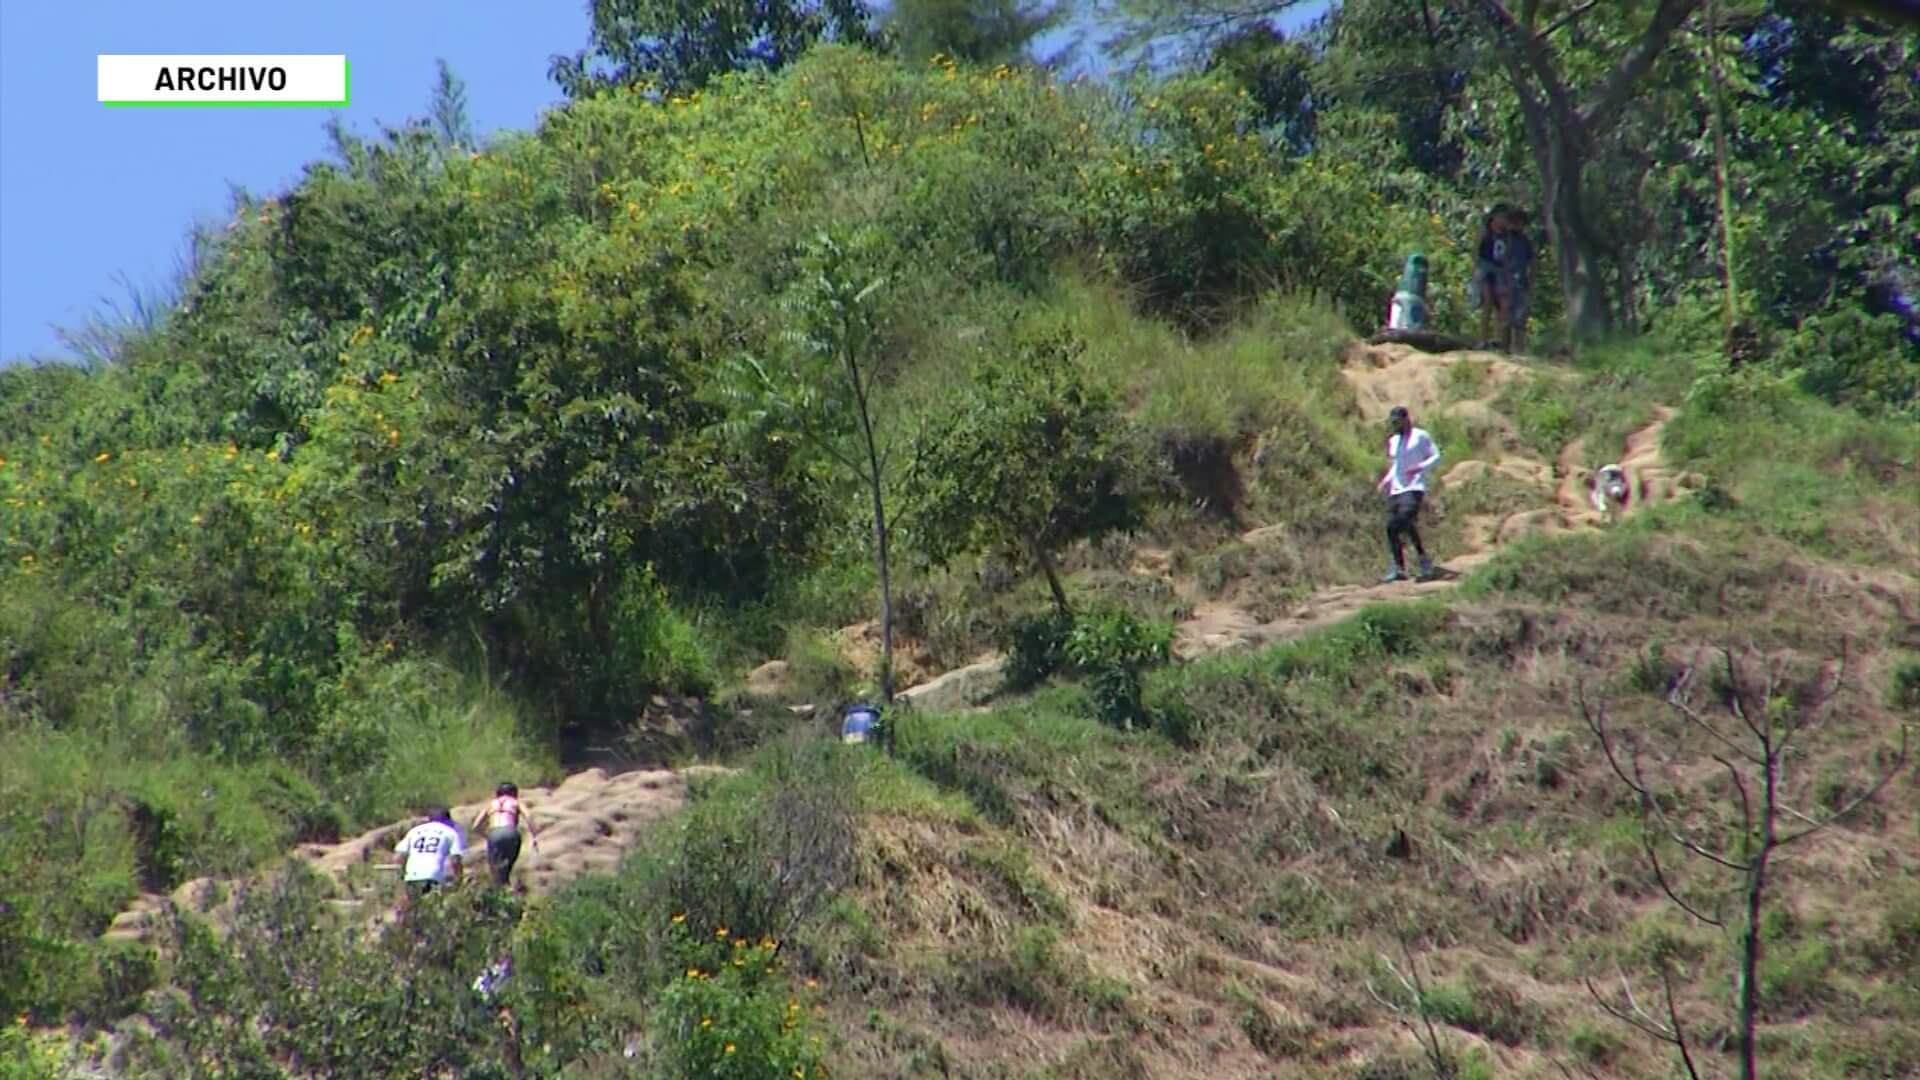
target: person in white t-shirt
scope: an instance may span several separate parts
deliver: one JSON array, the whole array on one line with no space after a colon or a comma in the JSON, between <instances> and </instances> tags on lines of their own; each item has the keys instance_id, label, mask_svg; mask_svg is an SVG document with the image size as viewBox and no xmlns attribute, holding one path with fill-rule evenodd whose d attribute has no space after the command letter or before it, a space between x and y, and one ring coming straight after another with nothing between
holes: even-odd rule
<instances>
[{"instance_id":1,"label":"person in white t-shirt","mask_svg":"<svg viewBox=\"0 0 1920 1080\"><path fill-rule=\"evenodd\" d=\"M1408 579L1404 559L1404 541L1410 539L1418 556L1421 578L1433 576L1433 565L1425 550L1417 528L1417 518L1425 492L1425 474L1442 456L1429 432L1412 425L1408 408L1396 405L1390 412L1388 422L1390 433L1387 442L1388 468L1377 485L1388 497L1387 536L1393 564L1383 581L1394 582Z\"/></svg>"},{"instance_id":2,"label":"person in white t-shirt","mask_svg":"<svg viewBox=\"0 0 1920 1080\"><path fill-rule=\"evenodd\" d=\"M405 856L404 881L409 893L416 898L432 892L436 887L458 881L463 875L463 855L466 840L452 818L450 809L442 807L435 810L426 821L410 830L393 850Z\"/></svg>"}]
</instances>

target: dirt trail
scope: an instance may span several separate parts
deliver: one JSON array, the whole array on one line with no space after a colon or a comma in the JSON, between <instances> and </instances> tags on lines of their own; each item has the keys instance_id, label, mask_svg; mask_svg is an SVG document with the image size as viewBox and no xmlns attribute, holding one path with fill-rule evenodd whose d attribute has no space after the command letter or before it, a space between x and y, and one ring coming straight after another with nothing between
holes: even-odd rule
<instances>
[{"instance_id":1,"label":"dirt trail","mask_svg":"<svg viewBox=\"0 0 1920 1080\"><path fill-rule=\"evenodd\" d=\"M1562 376L1485 353L1428 354L1404 345L1354 346L1343 370L1369 423L1379 423L1395 404L1406 404L1418 415L1449 414L1499 432L1500 451L1490 460L1458 460L1442 472L1443 490L1495 473L1537 489L1543 505L1513 514L1470 516L1465 521L1465 549L1441 561L1441 575L1430 581L1337 585L1320 589L1280 618L1262 622L1232 602L1202 602L1177 629L1175 652L1185 657L1293 637L1337 621L1376 601L1426 595L1452 588L1458 576L1492 557L1500 547L1532 533L1561 533L1600 527L1604 521L1588 502L1589 475L1580 442L1568 444L1551 464L1528 453L1491 402L1506 385L1521 379ZM539 831L540 849L525 848L513 877L530 892L542 894L586 872L610 869L649 825L685 805L687 773L665 770L617 773L595 768L574 774L555 787L522 791ZM306 844L291 853L340 883L342 907L360 908L391 893L397 872L379 868L412 820L386 825L336 844ZM1629 436L1622 462L1634 492L1627 513L1676 497L1698 484L1699 477L1674 473L1661 462L1658 438L1674 411L1661 407L1654 421ZM998 687L998 657L921 681L901 695L928 708L964 708ZM105 936L136 939L150 933L169 896L147 893L113 921ZM1442 404L1449 366L1470 361L1484 368L1477 396ZM175 889L170 898L185 908L206 912L219 899L210 879L197 879ZM468 868L485 876L484 840L469 835ZM484 804L482 800L453 808L463 830ZM858 653L867 628L859 625L842 633L849 651ZM1244 534L1241 541L1255 546L1279 530L1259 527Z\"/></svg>"},{"instance_id":2,"label":"dirt trail","mask_svg":"<svg viewBox=\"0 0 1920 1080\"><path fill-rule=\"evenodd\" d=\"M611 870L621 856L653 823L684 806L688 776L725 770L698 767L684 771L646 770L611 774L599 767L573 774L553 788L526 787L520 792L537 831L538 851L525 843L512 881L533 894L543 894L584 873ZM398 879L397 871L382 866L393 862L392 847L417 820L408 818L332 844L304 844L290 853L338 883L341 908L361 908L370 901L377 913ZM105 937L137 939L156 928L169 898L186 909L204 912L214 908L221 892L212 879L201 878L181 885L168 896L147 893L114 920ZM487 879L484 837L468 828L487 800L453 806L453 816L467 836L466 869L479 882Z\"/></svg>"},{"instance_id":3,"label":"dirt trail","mask_svg":"<svg viewBox=\"0 0 1920 1080\"><path fill-rule=\"evenodd\" d=\"M1355 345L1342 369L1368 422L1383 422L1392 406L1404 404L1416 415L1450 415L1498 433L1498 449L1491 459L1470 458L1442 466L1440 494L1495 474L1537 490L1541 506L1503 515L1468 515L1463 522L1464 550L1436 560L1437 577L1427 581L1336 585L1317 590L1285 615L1262 622L1231 601L1202 602L1176 630L1175 653L1183 657L1288 639L1346 618L1373 602L1427 595L1453 588L1459 576L1492 558L1500 548L1528 535L1567 533L1605 527L1605 516L1590 504L1592 471L1585 467L1585 447L1580 439L1567 444L1551 464L1526 451L1509 422L1492 408L1493 401L1508 384L1524 379L1565 377L1556 371L1530 369L1498 355L1476 352L1431 354L1403 345ZM1668 468L1659 454L1660 436L1675 410L1659 405L1652 421L1628 436L1620 464L1627 473L1630 492L1626 515L1677 498L1700 485L1702 477ZM1477 395L1443 403L1448 367L1467 361L1483 367ZM1241 542L1255 546L1281 531L1276 527L1262 527L1243 533Z\"/></svg>"}]
</instances>

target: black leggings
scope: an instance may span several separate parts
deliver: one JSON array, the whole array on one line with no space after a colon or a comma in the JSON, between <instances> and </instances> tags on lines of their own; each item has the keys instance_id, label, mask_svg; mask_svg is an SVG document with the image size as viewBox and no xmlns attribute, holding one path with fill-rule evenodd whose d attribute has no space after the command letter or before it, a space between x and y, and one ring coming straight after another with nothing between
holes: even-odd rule
<instances>
[{"instance_id":1,"label":"black leggings","mask_svg":"<svg viewBox=\"0 0 1920 1080\"><path fill-rule=\"evenodd\" d=\"M1423 492L1414 489L1391 496L1388 501L1387 538L1395 566L1404 569L1403 542L1410 539L1419 557L1425 559L1426 553L1417 528L1416 520L1422 504Z\"/></svg>"},{"instance_id":2,"label":"black leggings","mask_svg":"<svg viewBox=\"0 0 1920 1080\"><path fill-rule=\"evenodd\" d=\"M521 835L517 829L494 829L487 834L487 852L496 883L505 886L520 853Z\"/></svg>"}]
</instances>

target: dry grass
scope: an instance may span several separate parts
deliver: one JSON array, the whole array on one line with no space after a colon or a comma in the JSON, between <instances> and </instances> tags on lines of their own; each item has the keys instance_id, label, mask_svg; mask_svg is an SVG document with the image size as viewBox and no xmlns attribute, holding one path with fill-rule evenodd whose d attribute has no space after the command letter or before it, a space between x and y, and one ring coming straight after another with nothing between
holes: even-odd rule
<instances>
[{"instance_id":1,"label":"dry grass","mask_svg":"<svg viewBox=\"0 0 1920 1080\"><path fill-rule=\"evenodd\" d=\"M1071 766L1053 749L1076 719L1034 713L1003 733L952 728L1005 801L1005 812L978 831L884 819L871 822L860 903L888 933L870 965L892 1028L849 1032L847 1056L888 1074L913 1057L927 1076L1426 1076L1420 1045L1393 1003L1385 959L1404 967L1398 939L1411 936L1443 1044L1475 1075L1552 1077L1581 1064L1607 1075L1663 1075L1665 1051L1603 1016L1587 995L1585 977L1654 994L1653 957L1678 957L1686 966L1680 1008L1716 1069L1731 944L1668 903L1642 854L1635 811L1572 707L1575 686L1607 700L1689 822L1726 822L1730 788L1703 748L1667 738L1678 730L1652 682L1729 629L1715 606L1656 620L1657 605L1589 605L1587 587L1545 584L1552 606L1497 592L1451 615L1443 632L1399 660L1342 664L1335 649L1279 678L1242 658L1237 691L1202 680L1188 697L1212 719L1200 748L1180 754L1153 742L1080 742ZM1912 768L1869 814L1782 857L1766 971L1772 1076L1841 1077L1876 1062L1920 1068L1920 996L1888 979L1905 923L1877 918L1920 883L1920 771ZM1910 607L1912 582L1784 556L1727 600L1734 624L1764 650L1810 664L1854 636L1858 678L1841 696L1842 713L1787 777L1793 806L1811 814L1864 783L1894 721L1881 690L1895 662L1886 629ZM1701 865L1669 863L1680 889L1705 903L1722 884ZM1378 759L1376 768L1327 772L1333 753ZM1713 563L1683 560L1654 573L1708 572ZM1044 964L1030 952L1036 926L1048 932ZM1390 854L1398 830L1411 850ZM1215 557L1250 558L1245 546Z\"/></svg>"}]
</instances>

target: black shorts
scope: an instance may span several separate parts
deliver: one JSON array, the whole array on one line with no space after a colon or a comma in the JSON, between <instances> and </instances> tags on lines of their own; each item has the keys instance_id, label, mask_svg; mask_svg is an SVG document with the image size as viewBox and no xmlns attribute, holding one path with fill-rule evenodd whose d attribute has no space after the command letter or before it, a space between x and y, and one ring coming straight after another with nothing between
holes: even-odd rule
<instances>
[{"instance_id":1,"label":"black shorts","mask_svg":"<svg viewBox=\"0 0 1920 1080\"><path fill-rule=\"evenodd\" d=\"M1402 492L1389 497L1387 507L1387 524L1389 529L1398 530L1410 527L1414 524L1422 504L1424 492L1416 490Z\"/></svg>"},{"instance_id":2,"label":"black shorts","mask_svg":"<svg viewBox=\"0 0 1920 1080\"><path fill-rule=\"evenodd\" d=\"M416 898L425 896L435 890L441 883L431 879L409 880L405 884L409 893Z\"/></svg>"}]
</instances>

